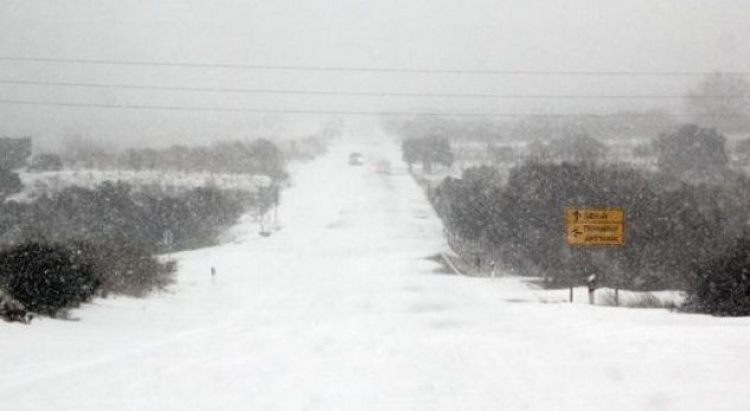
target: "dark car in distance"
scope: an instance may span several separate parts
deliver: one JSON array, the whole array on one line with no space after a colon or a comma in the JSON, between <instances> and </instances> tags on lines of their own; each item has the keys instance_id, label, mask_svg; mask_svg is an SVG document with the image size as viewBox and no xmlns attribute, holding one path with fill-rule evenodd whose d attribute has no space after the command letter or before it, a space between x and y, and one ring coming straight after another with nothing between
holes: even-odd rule
<instances>
[{"instance_id":1,"label":"dark car in distance","mask_svg":"<svg viewBox=\"0 0 750 411\"><path fill-rule=\"evenodd\" d=\"M364 155L360 153L356 152L354 152L349 155L349 165L354 165L358 166L364 164Z\"/></svg>"}]
</instances>

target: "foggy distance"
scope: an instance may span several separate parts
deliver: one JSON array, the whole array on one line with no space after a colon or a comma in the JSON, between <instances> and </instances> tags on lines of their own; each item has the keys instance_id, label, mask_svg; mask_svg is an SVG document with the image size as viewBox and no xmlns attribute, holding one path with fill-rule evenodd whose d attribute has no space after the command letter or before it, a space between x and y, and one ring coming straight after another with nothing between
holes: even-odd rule
<instances>
[{"instance_id":1,"label":"foggy distance","mask_svg":"<svg viewBox=\"0 0 750 411\"><path fill-rule=\"evenodd\" d=\"M690 72L741 71L750 61L750 52L740 44L750 33L747 8L737 1L708 6L702 1L610 1L578 1L573 5L555 1L438 1L353 3L346 1L217 2L171 1L104 2L6 1L0 21L0 56L195 64L363 68L605 72ZM78 83L145 85L208 88L448 93L529 95L652 94L681 95L696 84L696 76L584 76L492 75L301 71L38 63L1 60L2 80ZM681 101L626 100L464 99L347 97L97 89L1 84L4 100L268 109L299 109L376 111L463 111L485 113L601 113L624 109L663 108L672 113L684 113ZM212 138L301 133L319 123L316 116L253 115L136 110L97 110L46 108L3 104L1 132L7 135L34 135L48 143L72 135L126 143L197 141Z\"/></svg>"}]
</instances>

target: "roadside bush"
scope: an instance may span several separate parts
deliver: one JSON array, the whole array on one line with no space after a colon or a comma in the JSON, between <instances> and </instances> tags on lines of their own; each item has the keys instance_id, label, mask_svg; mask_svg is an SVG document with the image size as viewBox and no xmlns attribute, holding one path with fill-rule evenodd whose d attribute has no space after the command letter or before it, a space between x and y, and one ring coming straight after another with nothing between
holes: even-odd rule
<instances>
[{"instance_id":1,"label":"roadside bush","mask_svg":"<svg viewBox=\"0 0 750 411\"><path fill-rule=\"evenodd\" d=\"M688 298L687 309L718 315L731 316L745 316L750 315L750 238L746 237L738 241L736 245L723 256L712 261L697 270L694 282L694 286Z\"/></svg>"},{"instance_id":2,"label":"roadside bush","mask_svg":"<svg viewBox=\"0 0 750 411\"><path fill-rule=\"evenodd\" d=\"M0 288L5 289L9 295L20 303L29 311L54 316L62 310L76 307L97 294L103 296L114 294L142 297L154 289L162 288L171 283L175 264L163 264L150 254L147 249L125 244L103 243L96 244L80 242L49 244L34 242L27 242L0 253Z\"/></svg>"},{"instance_id":3,"label":"roadside bush","mask_svg":"<svg viewBox=\"0 0 750 411\"><path fill-rule=\"evenodd\" d=\"M165 252L168 248L164 242L165 232L171 232L174 239L168 250L181 250L214 244L221 231L233 224L250 205L251 197L248 193L223 190L216 187L199 187L180 194L167 194L163 192L135 192L129 184L122 182L106 182L92 189L73 186L51 195L43 195L32 204L9 203L0 205L0 244L16 244L26 241L60 242L83 241L101 244L114 244L148 250L152 253Z\"/></svg>"},{"instance_id":4,"label":"roadside bush","mask_svg":"<svg viewBox=\"0 0 750 411\"><path fill-rule=\"evenodd\" d=\"M25 243L0 253L0 278L9 294L30 311L53 316L61 310L75 307L91 298L100 284L94 273L93 267L80 258L73 249L60 245L52 245L40 243Z\"/></svg>"},{"instance_id":5,"label":"roadside bush","mask_svg":"<svg viewBox=\"0 0 750 411\"><path fill-rule=\"evenodd\" d=\"M4 201L6 197L7 197L20 192L23 188L22 182L18 174L4 169L0 168L0 202Z\"/></svg>"},{"instance_id":6,"label":"roadside bush","mask_svg":"<svg viewBox=\"0 0 750 411\"><path fill-rule=\"evenodd\" d=\"M27 323L31 320L32 316L27 312L26 308L22 304L6 293L0 288L0 319L10 322L20 322Z\"/></svg>"},{"instance_id":7,"label":"roadside bush","mask_svg":"<svg viewBox=\"0 0 750 411\"><path fill-rule=\"evenodd\" d=\"M146 248L123 244L106 244L76 243L72 247L78 258L91 268L98 284L98 294L106 297L109 293L137 297L142 297L156 289L161 289L172 283L172 275L175 269L174 264L168 265L162 263L152 256Z\"/></svg>"},{"instance_id":8,"label":"roadside bush","mask_svg":"<svg viewBox=\"0 0 750 411\"><path fill-rule=\"evenodd\" d=\"M632 296L627 297L624 295L620 296L620 300L619 303L615 297L615 292L612 290L608 290L607 292L601 293L596 297L600 305L609 306L618 306L630 308L663 309L668 309L673 310L678 308L678 304L673 301L664 301L653 293L649 292L642 293Z\"/></svg>"}]
</instances>

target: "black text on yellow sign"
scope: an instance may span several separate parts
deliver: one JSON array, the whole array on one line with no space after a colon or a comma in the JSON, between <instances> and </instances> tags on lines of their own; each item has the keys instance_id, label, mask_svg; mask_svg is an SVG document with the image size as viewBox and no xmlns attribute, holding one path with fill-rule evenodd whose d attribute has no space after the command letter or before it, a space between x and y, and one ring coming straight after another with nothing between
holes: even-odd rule
<instances>
[{"instance_id":1,"label":"black text on yellow sign","mask_svg":"<svg viewBox=\"0 0 750 411\"><path fill-rule=\"evenodd\" d=\"M624 242L624 211L617 209L568 209L566 212L566 240L569 245L622 245Z\"/></svg>"},{"instance_id":2,"label":"black text on yellow sign","mask_svg":"<svg viewBox=\"0 0 750 411\"><path fill-rule=\"evenodd\" d=\"M566 210L566 224L585 223L624 223L624 211L620 209L580 209L570 208Z\"/></svg>"}]
</instances>

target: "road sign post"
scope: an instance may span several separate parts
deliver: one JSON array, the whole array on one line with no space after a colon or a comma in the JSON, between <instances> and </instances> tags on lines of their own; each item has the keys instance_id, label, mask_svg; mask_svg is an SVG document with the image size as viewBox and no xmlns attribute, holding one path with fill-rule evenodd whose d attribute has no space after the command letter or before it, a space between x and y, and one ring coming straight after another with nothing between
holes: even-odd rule
<instances>
[{"instance_id":1,"label":"road sign post","mask_svg":"<svg viewBox=\"0 0 750 411\"><path fill-rule=\"evenodd\" d=\"M622 246L624 242L624 225L625 221L623 209L591 208L567 208L565 212L565 235L567 246ZM596 275L592 275L588 279L589 301L593 305L595 301ZM573 302L573 287L571 284L570 295L570 302Z\"/></svg>"}]
</instances>

